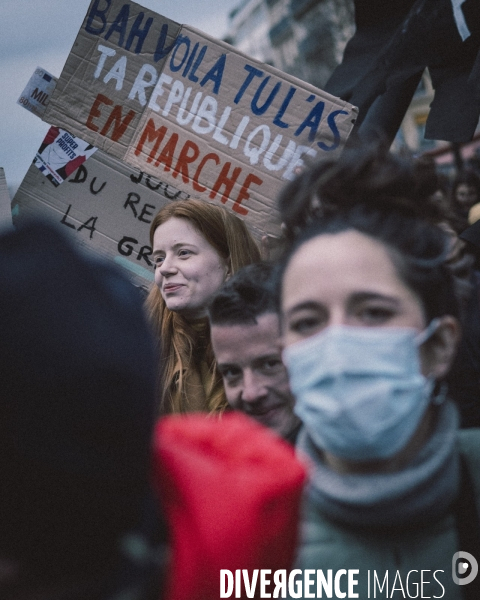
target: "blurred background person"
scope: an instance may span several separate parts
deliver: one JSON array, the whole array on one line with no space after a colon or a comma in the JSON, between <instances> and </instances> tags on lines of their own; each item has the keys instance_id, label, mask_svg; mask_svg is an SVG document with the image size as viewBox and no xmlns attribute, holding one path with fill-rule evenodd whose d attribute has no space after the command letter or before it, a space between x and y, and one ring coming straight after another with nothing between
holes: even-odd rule
<instances>
[{"instance_id":1,"label":"blurred background person","mask_svg":"<svg viewBox=\"0 0 480 600\"><path fill-rule=\"evenodd\" d=\"M227 401L231 408L241 411L273 430L293 444L300 426L300 421L293 411L294 399L290 390L287 373L281 356L280 324L277 299L273 279L274 265L267 263L256 263L243 268L228 280L213 299L209 309L212 343L219 371L223 379Z\"/></svg>"},{"instance_id":2,"label":"blurred background person","mask_svg":"<svg viewBox=\"0 0 480 600\"><path fill-rule=\"evenodd\" d=\"M78 253L55 228L42 224L29 224L0 238L0 361L2 372L0 383L0 593L2 600L112 600L127 597L136 600L159 600L161 576L158 560L165 539L149 484L151 443L155 412L155 363L154 346L137 292L123 276L105 263Z\"/></svg>"},{"instance_id":3,"label":"blurred background person","mask_svg":"<svg viewBox=\"0 0 480 600\"><path fill-rule=\"evenodd\" d=\"M464 223L463 228L467 228L469 211L476 203L480 202L480 177L472 170L465 170L458 173L453 182L452 187L452 205L455 211Z\"/></svg>"},{"instance_id":4,"label":"blurred background person","mask_svg":"<svg viewBox=\"0 0 480 600\"><path fill-rule=\"evenodd\" d=\"M411 570L442 570L447 575L441 579L445 596L452 600L463 598L461 587L454 584L450 574L452 556L478 536L478 509L480 430L458 431L458 410L448 398L444 382L453 361L460 334L458 311L452 276L444 263L449 248L444 232L424 219L427 198L420 198L412 165L381 152L352 151L305 174L287 186L282 196L310 206L313 199L321 205L321 213L300 236L284 261L281 285L284 357L296 401L295 410L304 423L296 445L312 466L303 519L303 537L296 565L302 569L359 569L357 593L366 598L368 569L400 574L403 581ZM442 588L432 578L431 595L442 595Z\"/></svg>"},{"instance_id":5,"label":"blurred background person","mask_svg":"<svg viewBox=\"0 0 480 600\"><path fill-rule=\"evenodd\" d=\"M161 346L157 391L160 414L197 411L215 412L225 408L226 402L221 378L218 374L211 345L207 313L207 307L216 292L226 280L241 267L261 259L257 245L243 222L225 209L199 200L190 200L171 202L161 210L152 221L150 234L155 272L155 283L147 299L146 304L154 330Z\"/></svg>"}]
</instances>

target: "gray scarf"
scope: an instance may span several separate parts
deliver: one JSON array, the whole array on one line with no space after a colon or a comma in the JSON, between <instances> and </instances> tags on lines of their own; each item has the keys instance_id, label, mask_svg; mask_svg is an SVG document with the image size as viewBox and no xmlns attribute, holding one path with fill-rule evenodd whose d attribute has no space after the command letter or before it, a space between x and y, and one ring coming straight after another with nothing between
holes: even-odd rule
<instances>
[{"instance_id":1,"label":"gray scarf","mask_svg":"<svg viewBox=\"0 0 480 600\"><path fill-rule=\"evenodd\" d=\"M307 494L325 516L341 523L359 526L401 526L433 520L445 513L457 495L460 479L459 453L456 441L458 418L456 407L448 401L439 406L435 430L415 458L402 470L397 472L365 475L351 474L340 474L327 467L322 461L321 456L304 429L300 433L297 445L299 453L306 454L313 464Z\"/></svg>"}]
</instances>

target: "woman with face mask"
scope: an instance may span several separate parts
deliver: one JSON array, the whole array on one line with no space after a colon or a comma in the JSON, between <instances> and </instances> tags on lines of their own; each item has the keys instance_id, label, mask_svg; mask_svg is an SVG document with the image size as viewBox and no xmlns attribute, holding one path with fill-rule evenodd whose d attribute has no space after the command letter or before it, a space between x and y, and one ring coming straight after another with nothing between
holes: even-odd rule
<instances>
[{"instance_id":1,"label":"woman with face mask","mask_svg":"<svg viewBox=\"0 0 480 600\"><path fill-rule=\"evenodd\" d=\"M428 201L420 195L410 166L377 150L370 152L349 151L336 163L332 161L306 172L282 192L281 206L290 201L290 217L300 205L305 210L292 221L306 224L282 265L281 293L284 357L296 403L296 412L303 422L297 449L311 467L310 482L305 501L303 537L298 556L298 568L310 570L311 587L303 578L303 593L291 597L308 598L322 584L317 568L324 572L326 589L334 585L336 597L385 598L416 597L414 592L422 587L422 597L463 598L463 588L455 583L452 573L452 558L458 550L473 553L469 535L478 530L478 499L480 495L480 430L458 431L457 408L448 400L443 382L453 360L460 333L452 278L444 263L449 250L444 232L428 221ZM470 571L454 559L454 576L466 578L476 571L473 562Z\"/></svg>"},{"instance_id":2,"label":"woman with face mask","mask_svg":"<svg viewBox=\"0 0 480 600\"><path fill-rule=\"evenodd\" d=\"M225 209L199 200L192 199L183 201L175 201L161 209L152 222L150 234L155 272L155 285L150 292L146 302L149 315L161 347L158 383L159 410L161 414L198 411L219 411L227 406L221 378L216 371L216 365L211 345L206 311L211 300L225 280L243 266L260 260L260 254L257 246L243 222Z\"/></svg>"}]
</instances>

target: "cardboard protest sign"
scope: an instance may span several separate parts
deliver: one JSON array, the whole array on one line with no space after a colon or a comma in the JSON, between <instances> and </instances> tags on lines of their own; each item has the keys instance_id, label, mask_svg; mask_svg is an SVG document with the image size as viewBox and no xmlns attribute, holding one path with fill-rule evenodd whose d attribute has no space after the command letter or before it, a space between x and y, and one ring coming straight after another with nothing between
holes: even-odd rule
<instances>
[{"instance_id":1,"label":"cardboard protest sign","mask_svg":"<svg viewBox=\"0 0 480 600\"><path fill-rule=\"evenodd\" d=\"M4 170L3 168L0 168L0 230L6 228L12 227L11 201Z\"/></svg>"},{"instance_id":2,"label":"cardboard protest sign","mask_svg":"<svg viewBox=\"0 0 480 600\"><path fill-rule=\"evenodd\" d=\"M28 216L42 216L56 222L73 236L83 246L113 260L126 271L136 285L147 289L153 281L153 268L150 258L152 252L149 241L149 229L153 216L168 202L188 198L187 194L149 175L136 171L124 163L98 150L57 188L53 187L33 164L30 168L13 200L12 212L15 223Z\"/></svg>"},{"instance_id":3,"label":"cardboard protest sign","mask_svg":"<svg viewBox=\"0 0 480 600\"><path fill-rule=\"evenodd\" d=\"M133 2L121 0L92 0L85 19L43 119L65 128L81 138L147 173L166 181L189 194L222 204L266 234L278 235L280 230L275 204L277 193L302 165L304 156L317 159L339 151L352 129L357 113L354 107L310 85L250 58L228 45L187 26L182 26Z\"/></svg>"},{"instance_id":4,"label":"cardboard protest sign","mask_svg":"<svg viewBox=\"0 0 480 600\"><path fill-rule=\"evenodd\" d=\"M50 124L58 125L106 152L123 159L139 124L146 100L160 73L180 31L180 25L135 3L116 0L92 0L86 16L50 101L43 119Z\"/></svg>"},{"instance_id":5,"label":"cardboard protest sign","mask_svg":"<svg viewBox=\"0 0 480 600\"><path fill-rule=\"evenodd\" d=\"M36 115L40 117L44 115L48 102L52 93L55 88L58 79L38 66L34 73L30 79L17 102L17 103Z\"/></svg>"},{"instance_id":6,"label":"cardboard protest sign","mask_svg":"<svg viewBox=\"0 0 480 600\"><path fill-rule=\"evenodd\" d=\"M96 151L96 148L64 130L51 126L38 151L34 160L34 164L47 179L56 186L63 182L65 178L72 174L82 163Z\"/></svg>"}]
</instances>

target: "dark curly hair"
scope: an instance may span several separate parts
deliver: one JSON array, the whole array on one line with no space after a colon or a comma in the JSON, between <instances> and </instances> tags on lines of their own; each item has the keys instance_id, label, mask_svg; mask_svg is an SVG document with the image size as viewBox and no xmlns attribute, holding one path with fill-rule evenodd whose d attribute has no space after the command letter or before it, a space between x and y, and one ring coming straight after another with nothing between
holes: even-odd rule
<instances>
[{"instance_id":1,"label":"dark curly hair","mask_svg":"<svg viewBox=\"0 0 480 600\"><path fill-rule=\"evenodd\" d=\"M429 199L435 190L435 181L428 182L413 161L394 156L378 146L346 150L339 159L325 161L306 171L284 188L279 199L279 206L290 243L279 272L279 282L292 256L307 241L320 235L338 233L348 230L356 230L384 244L402 280L419 297L428 320L444 314L459 315L452 276L445 264L448 248L446 234L434 224L441 218L438 207Z\"/></svg>"}]
</instances>

